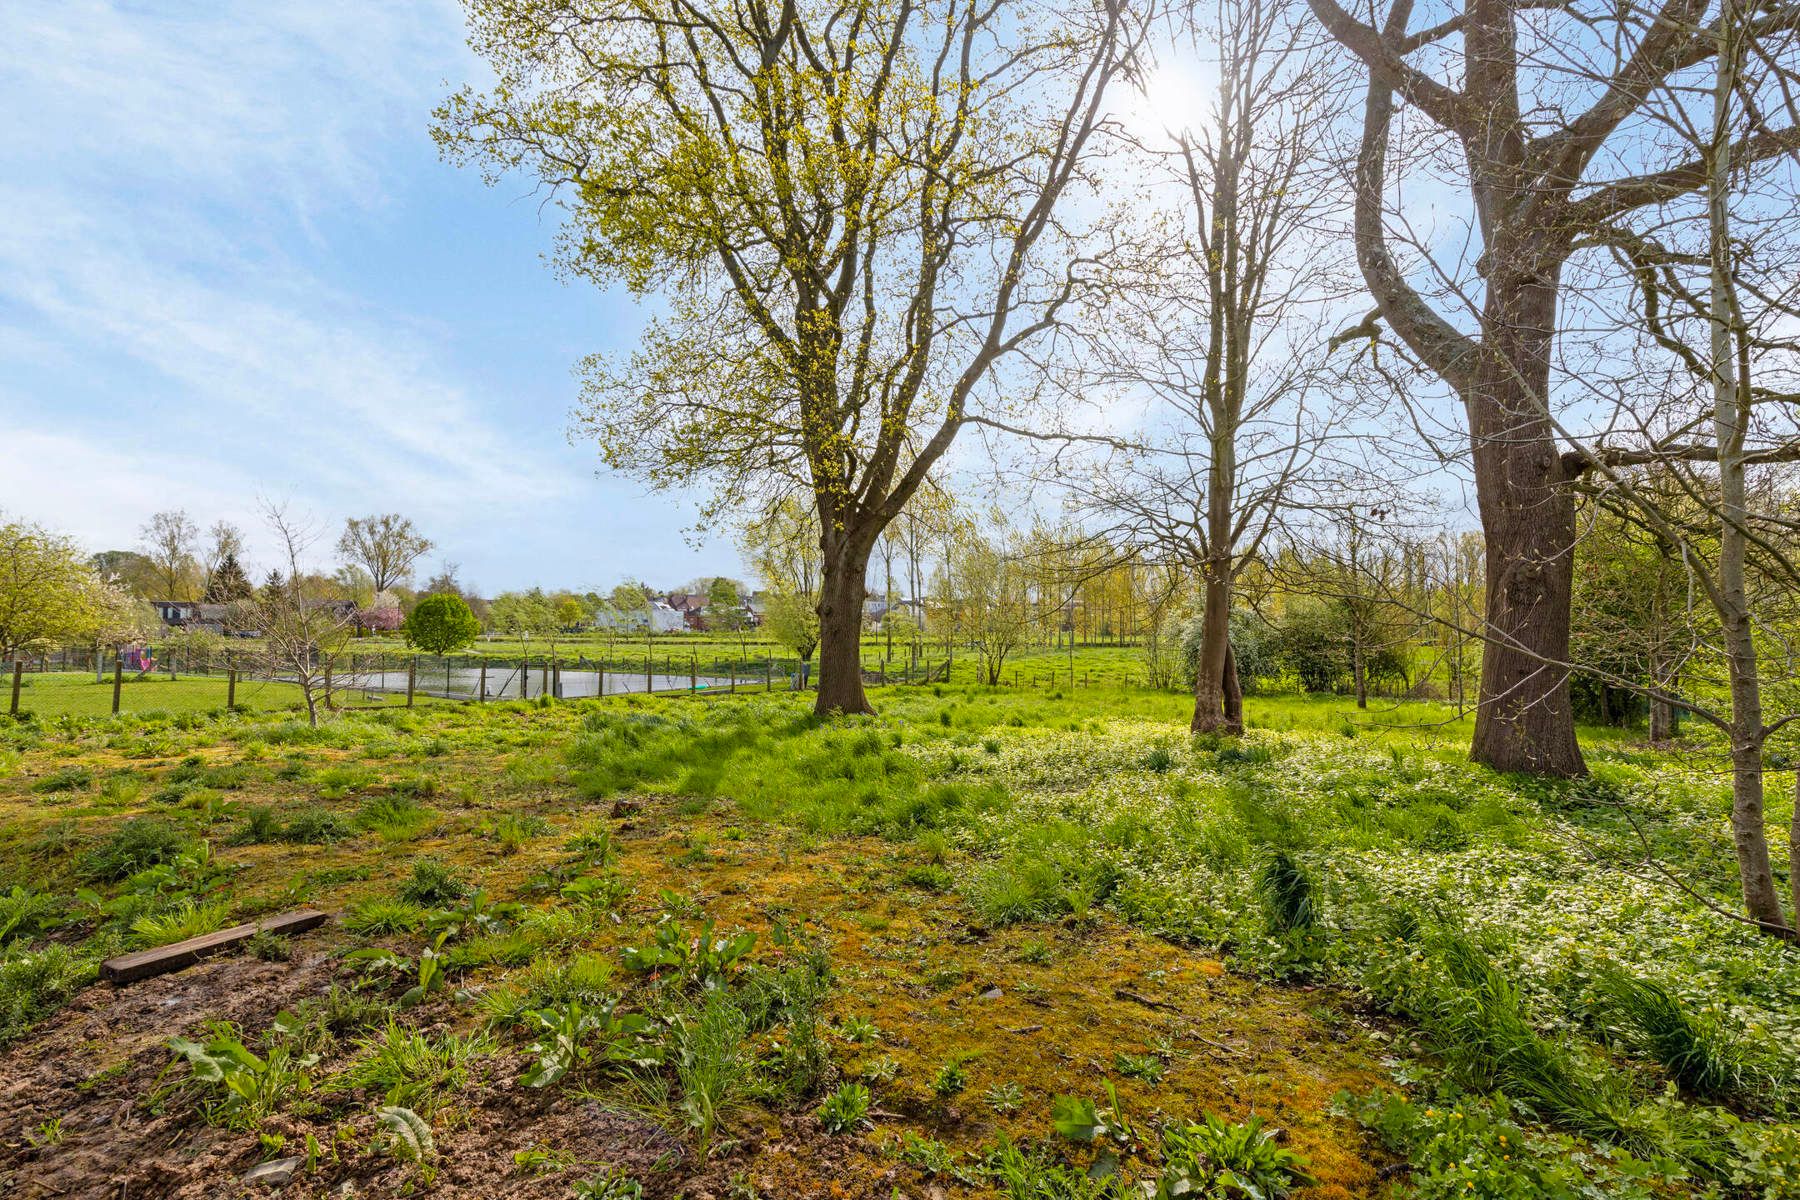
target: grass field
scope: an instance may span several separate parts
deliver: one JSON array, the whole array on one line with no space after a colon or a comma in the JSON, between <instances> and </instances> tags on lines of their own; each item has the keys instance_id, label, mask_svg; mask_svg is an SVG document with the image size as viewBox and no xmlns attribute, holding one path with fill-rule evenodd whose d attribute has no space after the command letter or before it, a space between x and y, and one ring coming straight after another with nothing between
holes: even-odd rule
<instances>
[{"instance_id":1,"label":"grass field","mask_svg":"<svg viewBox=\"0 0 1800 1200\"><path fill-rule=\"evenodd\" d=\"M120 713L153 720L163 714L186 715L222 713L228 701L228 682L223 676L181 676L153 675L140 680L128 679L121 684ZM21 712L43 718L108 716L111 712L113 685L110 677L98 684L90 673L25 674L21 684ZM303 698L297 685L240 679L236 691L236 705L252 712L298 711L303 707ZM340 696L340 702L366 706L404 704L404 696L366 695L360 692Z\"/></svg>"},{"instance_id":2,"label":"grass field","mask_svg":"<svg viewBox=\"0 0 1800 1200\"><path fill-rule=\"evenodd\" d=\"M1185 698L1132 688L877 688L878 717L819 723L792 694L501 704L345 714L316 731L280 712L0 725L0 1128L0 1188L22 1196L90 1195L97 1180L135 1195L220 1196L260 1158L300 1157L292 1194L569 1197L993 1197L1075 1200L1136 1196L1773 1198L1800 1195L1800 960L1708 907L1734 903L1723 781L1710 750L1652 751L1620 731L1585 738L1595 778L1569 786L1508 779L1466 765L1467 724L1437 705L1355 707L1340 698L1252 697L1242 742L1189 738ZM122 989L90 983L100 957L304 904L337 914L332 925ZM1694 894L1644 868L1647 850Z\"/></svg>"}]
</instances>

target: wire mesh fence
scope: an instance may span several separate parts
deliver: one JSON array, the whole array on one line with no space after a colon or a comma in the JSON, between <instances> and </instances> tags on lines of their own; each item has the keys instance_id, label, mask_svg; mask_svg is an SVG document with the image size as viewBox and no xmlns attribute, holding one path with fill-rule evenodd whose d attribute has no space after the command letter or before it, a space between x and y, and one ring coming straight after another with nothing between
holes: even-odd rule
<instances>
[{"instance_id":1,"label":"wire mesh fence","mask_svg":"<svg viewBox=\"0 0 1800 1200\"><path fill-rule=\"evenodd\" d=\"M6 711L86 714L172 708L202 709L251 703L260 708L298 703L304 683L333 708L417 703L421 699L467 703L588 698L629 694L682 695L805 690L817 685L811 663L772 655L731 655L649 646L637 657L614 650L602 658L579 654L501 656L490 653L444 656L352 651L315 659L304 672L273 663L254 650L214 649L195 651L178 643L126 649L69 648L41 653L5 665L11 686ZM950 664L913 656L863 665L867 682L893 686L947 679Z\"/></svg>"}]
</instances>

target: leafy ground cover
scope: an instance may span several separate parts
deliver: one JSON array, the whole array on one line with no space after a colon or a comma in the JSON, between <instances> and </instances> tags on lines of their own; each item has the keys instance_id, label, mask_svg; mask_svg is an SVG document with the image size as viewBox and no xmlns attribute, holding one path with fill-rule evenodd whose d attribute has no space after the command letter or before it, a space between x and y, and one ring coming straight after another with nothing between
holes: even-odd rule
<instances>
[{"instance_id":1,"label":"leafy ground cover","mask_svg":"<svg viewBox=\"0 0 1800 1200\"><path fill-rule=\"evenodd\" d=\"M819 724L794 695L484 705L349 714L316 731L281 713L45 720L0 727L0 1176L18 1195L227 1195L257 1161L300 1158L288 1195L601 1196L1521 1196L1796 1196L1800 962L1646 869L1647 852L1702 896L1731 900L1722 785L1707 758L1652 752L1618 734L1590 740L1594 780L1554 787L1496 777L1463 764L1457 714L1422 704L1365 715L1326 700L1257 699L1242 743L1189 739L1182 698L1120 689L1015 691L952 686L879 692L880 717ZM120 990L91 982L99 958L306 903L341 915L332 925Z\"/></svg>"}]
</instances>

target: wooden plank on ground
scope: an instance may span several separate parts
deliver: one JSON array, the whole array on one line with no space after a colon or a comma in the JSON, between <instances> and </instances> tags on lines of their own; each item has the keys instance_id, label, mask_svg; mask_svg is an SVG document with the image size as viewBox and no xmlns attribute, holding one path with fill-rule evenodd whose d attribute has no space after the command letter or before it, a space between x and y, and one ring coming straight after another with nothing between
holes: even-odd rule
<instances>
[{"instance_id":1,"label":"wooden plank on ground","mask_svg":"<svg viewBox=\"0 0 1800 1200\"><path fill-rule=\"evenodd\" d=\"M312 929L328 920L328 913L302 908L259 921L209 933L168 945L118 956L104 961L100 969L101 979L117 984L126 984L190 966L204 958L239 945L259 933L292 934Z\"/></svg>"}]
</instances>

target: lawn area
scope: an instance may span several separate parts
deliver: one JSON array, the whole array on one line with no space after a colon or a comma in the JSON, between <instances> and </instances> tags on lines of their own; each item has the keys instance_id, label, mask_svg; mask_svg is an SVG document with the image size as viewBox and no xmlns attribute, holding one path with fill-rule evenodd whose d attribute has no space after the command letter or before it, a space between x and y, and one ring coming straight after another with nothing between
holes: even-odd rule
<instances>
[{"instance_id":1,"label":"lawn area","mask_svg":"<svg viewBox=\"0 0 1800 1200\"><path fill-rule=\"evenodd\" d=\"M222 713L227 704L228 684L224 675L177 675L155 674L138 681L127 677L121 685L121 714L152 720L163 714L180 715ZM64 717L105 717L111 714L113 684L110 676L98 684L91 673L31 673L22 677L21 711L45 719ZM235 695L238 707L255 712L295 711L304 708L300 689L293 684L240 679ZM404 696L368 695L359 692L340 696L340 702L361 705L404 704Z\"/></svg>"},{"instance_id":2,"label":"lawn area","mask_svg":"<svg viewBox=\"0 0 1800 1200\"><path fill-rule=\"evenodd\" d=\"M259 1160L299 1157L290 1195L1091 1198L1206 1196L1782 1197L1799 1195L1800 958L1707 906L1734 902L1724 782L1708 754L1650 750L1619 731L1586 739L1594 778L1558 786L1494 776L1463 761L1467 724L1437 705L1356 708L1340 698L1252 697L1241 742L1190 738L1184 697L1134 689L878 688L876 717L820 723L799 695L632 698L345 713L318 729L269 711L0 725L0 1190L16 1195L226 1196ZM92 982L100 958L304 905L333 913L329 924L123 988ZM1698 896L1644 869L1646 849Z\"/></svg>"}]
</instances>

